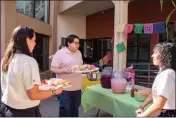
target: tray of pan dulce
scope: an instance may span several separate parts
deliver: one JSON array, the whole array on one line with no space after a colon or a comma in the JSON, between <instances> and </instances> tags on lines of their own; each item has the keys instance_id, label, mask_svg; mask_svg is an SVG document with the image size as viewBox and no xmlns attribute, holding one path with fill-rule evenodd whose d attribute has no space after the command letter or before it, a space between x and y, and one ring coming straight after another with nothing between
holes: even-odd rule
<instances>
[{"instance_id":1,"label":"tray of pan dulce","mask_svg":"<svg viewBox=\"0 0 176 118\"><path fill-rule=\"evenodd\" d=\"M64 88L67 88L71 86L71 82L67 80L64 80L60 78L52 78L48 80L46 80L46 79L41 81L41 86L39 86L39 89L42 90L54 90L62 87L62 88L66 89Z\"/></svg>"},{"instance_id":2,"label":"tray of pan dulce","mask_svg":"<svg viewBox=\"0 0 176 118\"><path fill-rule=\"evenodd\" d=\"M97 71L100 69L98 68L93 65L83 64L85 65L74 65L71 69L72 72L77 73L87 73Z\"/></svg>"}]
</instances>

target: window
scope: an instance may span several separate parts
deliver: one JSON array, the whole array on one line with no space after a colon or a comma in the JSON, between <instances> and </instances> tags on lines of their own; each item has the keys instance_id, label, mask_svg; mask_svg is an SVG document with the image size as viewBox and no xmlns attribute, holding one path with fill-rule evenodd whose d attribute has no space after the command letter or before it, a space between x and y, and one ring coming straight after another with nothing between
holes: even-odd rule
<instances>
[{"instance_id":1,"label":"window","mask_svg":"<svg viewBox=\"0 0 176 118\"><path fill-rule=\"evenodd\" d=\"M149 62L150 58L150 42L149 35L140 34L142 35L136 34L130 34L128 37L127 52L127 63L130 62Z\"/></svg>"},{"instance_id":2,"label":"window","mask_svg":"<svg viewBox=\"0 0 176 118\"><path fill-rule=\"evenodd\" d=\"M152 73L158 71L152 70L152 69L152 65L150 63L150 35L142 34L129 34L127 44L127 67L131 66L132 64L134 68L136 76L135 77L135 84L147 87L151 87L151 83L153 82L153 77L155 74L156 73ZM151 70L153 71L151 72L149 71Z\"/></svg>"},{"instance_id":3,"label":"window","mask_svg":"<svg viewBox=\"0 0 176 118\"><path fill-rule=\"evenodd\" d=\"M34 18L44 22L47 23L49 23L49 0L35 0L25 1L17 0L16 3L16 10L21 13L23 13L23 14Z\"/></svg>"},{"instance_id":4,"label":"window","mask_svg":"<svg viewBox=\"0 0 176 118\"><path fill-rule=\"evenodd\" d=\"M39 68L40 72L47 71L49 68L49 59L48 61L49 53L49 38L48 36L37 33L36 34L36 45L33 52L33 56L37 61L39 65Z\"/></svg>"},{"instance_id":5,"label":"window","mask_svg":"<svg viewBox=\"0 0 176 118\"><path fill-rule=\"evenodd\" d=\"M107 54L107 52L111 51L111 38L109 37L105 38L107 37L103 38L99 38L91 39L80 39L80 46L79 50L81 51L83 58L83 60L87 63L91 64L94 63L99 60Z\"/></svg>"}]
</instances>

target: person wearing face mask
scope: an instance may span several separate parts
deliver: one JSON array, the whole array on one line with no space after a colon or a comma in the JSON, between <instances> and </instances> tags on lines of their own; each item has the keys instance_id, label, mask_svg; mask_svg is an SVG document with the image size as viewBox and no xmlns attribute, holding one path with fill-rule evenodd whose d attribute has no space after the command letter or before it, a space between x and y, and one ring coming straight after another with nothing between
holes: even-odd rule
<instances>
[{"instance_id":1,"label":"person wearing face mask","mask_svg":"<svg viewBox=\"0 0 176 118\"><path fill-rule=\"evenodd\" d=\"M36 37L35 33L33 29L29 27L24 25L20 25L13 30L12 35L12 36L6 50L1 62L1 85L2 95L1 100L3 104L6 107L2 107L5 109L3 115L7 114L5 113L7 110L11 117L41 117L41 115L39 109L40 100L48 98L56 94L60 94L62 92L63 88L59 88L56 90L40 90L39 87L41 83L38 64L37 63L35 59L31 56L36 43L35 44Z\"/></svg>"},{"instance_id":2,"label":"person wearing face mask","mask_svg":"<svg viewBox=\"0 0 176 118\"><path fill-rule=\"evenodd\" d=\"M155 115L159 113L159 117L176 117L176 105L175 98L176 90L175 86L176 82L175 76L176 68L176 56L175 52L176 50L176 46L172 43L158 43L154 48L152 57L153 59L153 63L154 65L159 67L159 72L156 77L153 84L151 93L147 98L139 107L136 111L137 117L149 117ZM143 108L148 105L148 104L153 101L153 104L145 111L143 111Z\"/></svg>"},{"instance_id":3,"label":"person wearing face mask","mask_svg":"<svg viewBox=\"0 0 176 118\"><path fill-rule=\"evenodd\" d=\"M66 47L63 48L57 51L54 56L51 63L51 68L50 68L53 73L56 73L56 78L59 77L63 79L68 80L71 82L71 87L65 89L60 96L60 104L59 113L59 117L78 117L79 111L78 113L78 109L81 103L81 97L82 79L82 74L80 73L71 73L71 68L75 65L81 65L83 64L82 55L80 51L78 50L79 48L79 37L75 35L71 34L73 35L69 35L66 39Z\"/></svg>"}]
</instances>

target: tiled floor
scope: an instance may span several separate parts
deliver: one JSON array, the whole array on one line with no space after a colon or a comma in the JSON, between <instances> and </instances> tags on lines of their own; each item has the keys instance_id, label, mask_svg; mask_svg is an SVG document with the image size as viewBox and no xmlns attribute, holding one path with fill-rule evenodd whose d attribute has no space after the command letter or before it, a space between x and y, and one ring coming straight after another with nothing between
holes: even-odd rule
<instances>
[{"instance_id":1,"label":"tiled floor","mask_svg":"<svg viewBox=\"0 0 176 118\"><path fill-rule=\"evenodd\" d=\"M59 112L58 105L59 105L55 98L53 97L45 100L42 100L40 107L40 110L43 117L58 117ZM89 111L85 113L84 114L82 106L80 106L79 111L79 116L82 117L95 117L97 113L98 109L96 108L94 108ZM108 113L101 110L100 111L98 117L112 117L112 115Z\"/></svg>"}]
</instances>

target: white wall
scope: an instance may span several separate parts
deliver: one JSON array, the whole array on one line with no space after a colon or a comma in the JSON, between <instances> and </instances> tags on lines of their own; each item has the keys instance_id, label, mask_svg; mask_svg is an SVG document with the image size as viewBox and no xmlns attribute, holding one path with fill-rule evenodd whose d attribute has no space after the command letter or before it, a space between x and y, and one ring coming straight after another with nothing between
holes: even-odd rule
<instances>
[{"instance_id":1,"label":"white wall","mask_svg":"<svg viewBox=\"0 0 176 118\"><path fill-rule=\"evenodd\" d=\"M83 39L87 38L86 37L86 16L70 15L71 14L67 15L66 14L60 15L60 13L57 17L57 49L58 49L61 43L61 39L62 37L66 37L71 34L74 34Z\"/></svg>"},{"instance_id":2,"label":"white wall","mask_svg":"<svg viewBox=\"0 0 176 118\"><path fill-rule=\"evenodd\" d=\"M58 5L59 9L58 7L59 13L60 13L72 7L77 4L82 2L82 0L77 0L79 1L73 0L75 1L59 1L59 7Z\"/></svg>"}]
</instances>

